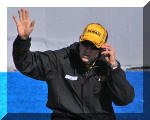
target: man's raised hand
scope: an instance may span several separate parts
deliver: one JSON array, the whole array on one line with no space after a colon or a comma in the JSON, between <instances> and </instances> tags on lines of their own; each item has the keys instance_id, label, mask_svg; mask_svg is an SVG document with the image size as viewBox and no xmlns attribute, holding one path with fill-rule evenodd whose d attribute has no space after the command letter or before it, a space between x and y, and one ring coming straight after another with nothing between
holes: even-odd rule
<instances>
[{"instance_id":1,"label":"man's raised hand","mask_svg":"<svg viewBox=\"0 0 150 120\"><path fill-rule=\"evenodd\" d=\"M17 28L18 34L22 39L26 40L29 36L33 30L35 22L36 21L32 21L31 23L30 18L29 11L28 10L24 10L23 8L20 10L18 10L19 15L19 19L21 20L17 20L16 16L13 16L13 18L16 24Z\"/></svg>"}]
</instances>

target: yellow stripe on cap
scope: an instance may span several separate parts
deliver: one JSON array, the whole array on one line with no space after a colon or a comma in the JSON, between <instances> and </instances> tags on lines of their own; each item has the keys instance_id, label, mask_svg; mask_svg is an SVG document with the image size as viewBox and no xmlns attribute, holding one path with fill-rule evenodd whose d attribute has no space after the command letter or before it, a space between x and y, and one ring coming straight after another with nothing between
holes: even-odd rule
<instances>
[{"instance_id":1,"label":"yellow stripe on cap","mask_svg":"<svg viewBox=\"0 0 150 120\"><path fill-rule=\"evenodd\" d=\"M84 30L84 31L81 36L80 38L80 42L87 40L91 42L98 48L99 48L105 43L107 35L107 32L104 27L98 24L92 23L93 24L88 24Z\"/></svg>"}]
</instances>

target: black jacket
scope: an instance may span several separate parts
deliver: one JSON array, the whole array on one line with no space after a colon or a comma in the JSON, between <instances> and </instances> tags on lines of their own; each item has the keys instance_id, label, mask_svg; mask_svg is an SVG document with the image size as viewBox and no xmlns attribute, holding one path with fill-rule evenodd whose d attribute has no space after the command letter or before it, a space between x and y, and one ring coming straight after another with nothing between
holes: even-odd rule
<instances>
[{"instance_id":1,"label":"black jacket","mask_svg":"<svg viewBox=\"0 0 150 120\"><path fill-rule=\"evenodd\" d=\"M68 116L69 120L73 120L73 118L91 120L111 120L115 119L114 112L112 106L112 101L117 105L127 105L133 100L134 96L134 89L129 83L126 79L126 76L123 70L121 69L119 64L118 68L113 70L110 66L105 60L104 56L102 54L96 62L93 68L89 72L85 67L79 56L79 42L75 43L68 47L56 51L52 51L38 52L40 51L32 52L29 49L31 45L30 42L32 38L28 38L28 40L23 40L18 36L15 41L13 47L13 57L16 68L23 74L36 79L46 81L48 85L48 98L47 107L51 108L55 112L52 116L53 119L58 118L64 119L62 118Z\"/></svg>"}]
</instances>

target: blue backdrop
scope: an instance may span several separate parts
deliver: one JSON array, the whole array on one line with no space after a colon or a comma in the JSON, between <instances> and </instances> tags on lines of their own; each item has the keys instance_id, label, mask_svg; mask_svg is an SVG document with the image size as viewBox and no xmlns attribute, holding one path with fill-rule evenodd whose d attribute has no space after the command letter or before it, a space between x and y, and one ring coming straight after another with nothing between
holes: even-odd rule
<instances>
[{"instance_id":1,"label":"blue backdrop","mask_svg":"<svg viewBox=\"0 0 150 120\"><path fill-rule=\"evenodd\" d=\"M1 103L2 109L1 114L3 113L2 111L7 108L7 113L50 113L53 111L46 107L47 97L47 86L46 82L35 80L23 75L19 72L8 72L7 75L7 103L3 101L3 103ZM135 90L135 96L134 101L130 104L126 106L117 106L113 105L114 107L115 113L120 114L120 113L129 114L138 114L138 113L142 114L143 112L143 71L126 71L126 75L128 80L133 86ZM6 77L0 77L3 78L3 83L1 84L0 91L4 91L4 87L6 90L6 82L4 82L4 79L6 79ZM5 98L6 101L6 92L6 91L0 94L1 98ZM150 72L148 72L149 73L150 75Z\"/></svg>"}]
</instances>

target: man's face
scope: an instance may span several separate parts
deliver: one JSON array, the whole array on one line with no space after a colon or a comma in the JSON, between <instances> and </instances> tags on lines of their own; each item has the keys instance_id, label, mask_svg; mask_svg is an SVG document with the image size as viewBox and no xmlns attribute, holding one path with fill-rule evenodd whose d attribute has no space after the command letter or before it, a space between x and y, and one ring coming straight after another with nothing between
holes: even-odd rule
<instances>
[{"instance_id":1,"label":"man's face","mask_svg":"<svg viewBox=\"0 0 150 120\"><path fill-rule=\"evenodd\" d=\"M82 61L86 64L90 64L92 62L99 56L99 52L100 52L98 48L96 48L96 46L92 43L86 40L82 42L80 42L79 52L80 50L80 57Z\"/></svg>"}]
</instances>

